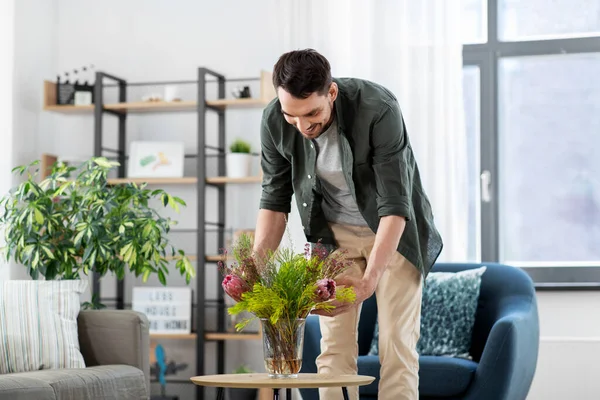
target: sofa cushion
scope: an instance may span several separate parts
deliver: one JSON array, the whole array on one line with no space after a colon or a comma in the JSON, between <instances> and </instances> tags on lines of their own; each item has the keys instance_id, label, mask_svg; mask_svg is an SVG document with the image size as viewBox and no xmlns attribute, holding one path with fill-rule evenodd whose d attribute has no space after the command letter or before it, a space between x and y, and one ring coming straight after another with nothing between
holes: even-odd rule
<instances>
[{"instance_id":1,"label":"sofa cushion","mask_svg":"<svg viewBox=\"0 0 600 400\"><path fill-rule=\"evenodd\" d=\"M7 379L14 381L28 382L38 387L51 390L55 397L39 397L40 399L72 400L93 400L97 399L110 400L139 400L148 398L143 372L135 367L124 365L110 365L106 366L99 366L80 369L61 369L45 370L23 373L18 373L0 376L0 382ZM4 392L0 391L0 398L4 398ZM38 397L29 397L28 399L34 398L38 400Z\"/></svg>"},{"instance_id":2,"label":"sofa cushion","mask_svg":"<svg viewBox=\"0 0 600 400\"><path fill-rule=\"evenodd\" d=\"M450 357L436 356L421 356L419 361L420 395L433 397L454 396L458 395L466 391L473 378L478 365L477 363L467 359Z\"/></svg>"},{"instance_id":3,"label":"sofa cushion","mask_svg":"<svg viewBox=\"0 0 600 400\"><path fill-rule=\"evenodd\" d=\"M474 376L477 367L477 363L465 359L449 357L431 356L421 356L419 362L419 386L420 396L437 397L456 396L466 391ZM376 396L378 390L380 366L378 356L362 356L358 358L358 374L376 377L375 381L369 385L360 387L360 394L366 396Z\"/></svg>"},{"instance_id":4,"label":"sofa cushion","mask_svg":"<svg viewBox=\"0 0 600 400\"><path fill-rule=\"evenodd\" d=\"M56 400L54 390L50 385L45 382L28 376L29 373L18 373L16 374L12 374L0 375L0 399L21 400Z\"/></svg>"},{"instance_id":5,"label":"sofa cushion","mask_svg":"<svg viewBox=\"0 0 600 400\"><path fill-rule=\"evenodd\" d=\"M470 351L473 331L478 304L481 284L481 278L486 269L485 267L457 272L433 272L428 275L423 291L420 331L420 338L417 344L417 350L420 355L433 355L471 358ZM378 325L376 324L369 355L378 355Z\"/></svg>"},{"instance_id":6,"label":"sofa cushion","mask_svg":"<svg viewBox=\"0 0 600 400\"><path fill-rule=\"evenodd\" d=\"M80 309L80 297L89 283L85 280L47 281L25 280L9 280L0 283L0 355L0 374L31 371L56 368L85 368L85 363L79 347L77 319Z\"/></svg>"}]
</instances>

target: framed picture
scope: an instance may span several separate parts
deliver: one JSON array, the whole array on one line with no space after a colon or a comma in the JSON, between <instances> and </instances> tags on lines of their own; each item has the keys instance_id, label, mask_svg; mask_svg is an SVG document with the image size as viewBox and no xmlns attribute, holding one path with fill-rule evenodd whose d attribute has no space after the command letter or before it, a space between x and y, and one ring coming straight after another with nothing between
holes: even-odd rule
<instances>
[{"instance_id":1,"label":"framed picture","mask_svg":"<svg viewBox=\"0 0 600 400\"><path fill-rule=\"evenodd\" d=\"M127 175L131 178L172 178L183 177L184 169L184 142L167 142L135 141L130 143L130 151Z\"/></svg>"}]
</instances>

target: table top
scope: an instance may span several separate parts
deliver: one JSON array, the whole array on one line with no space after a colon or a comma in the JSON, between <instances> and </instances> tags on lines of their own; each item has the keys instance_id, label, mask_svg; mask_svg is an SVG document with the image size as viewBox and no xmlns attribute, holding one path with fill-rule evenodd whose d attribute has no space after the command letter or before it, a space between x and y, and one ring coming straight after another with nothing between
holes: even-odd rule
<instances>
[{"instance_id":1,"label":"table top","mask_svg":"<svg viewBox=\"0 0 600 400\"><path fill-rule=\"evenodd\" d=\"M332 387L343 387L367 385L373 382L375 378L370 376L354 375L345 375L313 374L304 373L298 374L298 378L271 378L267 373L251 373L247 374L229 374L209 375L192 377L191 380L194 384L202 386L238 388L276 388L280 389L287 388L309 388Z\"/></svg>"}]
</instances>

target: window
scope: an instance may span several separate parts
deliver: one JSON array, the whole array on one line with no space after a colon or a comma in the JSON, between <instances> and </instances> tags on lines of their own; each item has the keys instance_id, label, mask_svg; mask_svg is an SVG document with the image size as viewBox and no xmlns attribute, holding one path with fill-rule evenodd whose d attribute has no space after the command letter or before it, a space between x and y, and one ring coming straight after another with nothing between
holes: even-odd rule
<instances>
[{"instance_id":1,"label":"window","mask_svg":"<svg viewBox=\"0 0 600 400\"><path fill-rule=\"evenodd\" d=\"M538 286L599 286L600 266L600 156L600 79L600 0L556 0L549 2L542 0L463 0L464 20L469 26L464 28L464 98L469 154L477 154L479 163L470 160L472 171L479 171L470 178L470 188L479 192L471 195L469 223L470 233L477 229L480 241L472 241L476 249L469 249L469 258L504 263L520 267L530 274Z\"/></svg>"},{"instance_id":2,"label":"window","mask_svg":"<svg viewBox=\"0 0 600 400\"><path fill-rule=\"evenodd\" d=\"M565 38L573 38L585 36L597 36L600 32L600 1L593 0L498 0L499 30L499 38L503 41L531 40Z\"/></svg>"}]
</instances>

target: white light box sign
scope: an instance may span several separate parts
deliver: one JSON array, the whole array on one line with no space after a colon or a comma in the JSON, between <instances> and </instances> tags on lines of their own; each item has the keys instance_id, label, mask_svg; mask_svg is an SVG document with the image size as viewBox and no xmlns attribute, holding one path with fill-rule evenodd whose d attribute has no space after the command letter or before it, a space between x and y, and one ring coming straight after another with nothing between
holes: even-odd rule
<instances>
[{"instance_id":1,"label":"white light box sign","mask_svg":"<svg viewBox=\"0 0 600 400\"><path fill-rule=\"evenodd\" d=\"M132 306L133 310L143 313L148 317L150 328L150 333L155 334L191 334L192 294L191 288L187 287L177 288L155 287L133 287L133 299Z\"/></svg>"}]
</instances>

